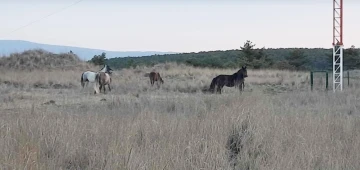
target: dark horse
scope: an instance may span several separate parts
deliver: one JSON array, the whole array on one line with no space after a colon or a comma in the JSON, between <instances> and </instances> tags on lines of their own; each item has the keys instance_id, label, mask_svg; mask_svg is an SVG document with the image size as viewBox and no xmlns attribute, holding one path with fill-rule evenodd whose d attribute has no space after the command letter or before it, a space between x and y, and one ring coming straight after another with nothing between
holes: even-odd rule
<instances>
[{"instance_id":1,"label":"dark horse","mask_svg":"<svg viewBox=\"0 0 360 170\"><path fill-rule=\"evenodd\" d=\"M151 72L149 75L151 85L153 86L155 81L160 81L163 85L164 82L159 73L157 72Z\"/></svg>"},{"instance_id":2,"label":"dark horse","mask_svg":"<svg viewBox=\"0 0 360 170\"><path fill-rule=\"evenodd\" d=\"M210 86L210 92L214 93L215 91L215 87L217 87L216 92L220 93L221 95L221 91L224 86L231 87L235 87L239 86L240 91L242 91L243 90L245 85L244 86L245 77L249 77L247 75L247 71L246 66L243 66L242 68L235 73L231 75L219 75L214 78L213 79Z\"/></svg>"}]
</instances>

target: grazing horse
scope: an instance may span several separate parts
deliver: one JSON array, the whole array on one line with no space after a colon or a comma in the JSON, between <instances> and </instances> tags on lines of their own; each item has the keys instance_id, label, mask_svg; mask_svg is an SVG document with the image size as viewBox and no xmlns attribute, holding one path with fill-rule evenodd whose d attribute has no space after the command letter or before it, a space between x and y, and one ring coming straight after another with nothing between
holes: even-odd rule
<instances>
[{"instance_id":1,"label":"grazing horse","mask_svg":"<svg viewBox=\"0 0 360 170\"><path fill-rule=\"evenodd\" d=\"M214 78L213 79L211 83L209 91L210 90L213 94L215 91L215 87L217 87L217 89L216 91L221 94L221 91L224 86L231 87L235 87L239 86L240 91L242 91L245 86L244 84L245 78L245 77L249 77L247 75L247 71L246 66L243 66L242 68L235 73L231 75L219 75Z\"/></svg>"},{"instance_id":2,"label":"grazing horse","mask_svg":"<svg viewBox=\"0 0 360 170\"><path fill-rule=\"evenodd\" d=\"M95 93L100 93L101 91L102 88L104 92L104 94L106 90L105 85L109 85L108 86L109 91L111 91L110 84L112 79L111 78L109 74L104 72L100 72L96 74L95 79L96 82L95 87L95 92L93 93L97 94ZM99 85L99 88L96 87ZM97 91L98 90L100 91Z\"/></svg>"},{"instance_id":3,"label":"grazing horse","mask_svg":"<svg viewBox=\"0 0 360 170\"><path fill-rule=\"evenodd\" d=\"M164 82L159 73L157 72L150 72L149 76L151 85L153 86L155 81L160 81L163 85Z\"/></svg>"},{"instance_id":4,"label":"grazing horse","mask_svg":"<svg viewBox=\"0 0 360 170\"><path fill-rule=\"evenodd\" d=\"M95 82L95 78L97 73L102 72L106 73L111 74L112 69L107 65L104 65L104 66L101 70L97 72L89 71L83 72L81 76L81 85L83 89L85 85L87 86L89 82L92 83L93 83Z\"/></svg>"}]
</instances>

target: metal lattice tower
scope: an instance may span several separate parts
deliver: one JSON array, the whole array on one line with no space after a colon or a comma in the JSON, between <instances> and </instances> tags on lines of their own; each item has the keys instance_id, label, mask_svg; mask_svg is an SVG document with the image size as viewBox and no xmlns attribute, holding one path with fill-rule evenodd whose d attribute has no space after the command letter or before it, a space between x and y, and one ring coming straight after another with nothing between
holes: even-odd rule
<instances>
[{"instance_id":1,"label":"metal lattice tower","mask_svg":"<svg viewBox=\"0 0 360 170\"><path fill-rule=\"evenodd\" d=\"M333 90L334 92L338 90L342 91L343 87L343 0L333 0Z\"/></svg>"}]
</instances>

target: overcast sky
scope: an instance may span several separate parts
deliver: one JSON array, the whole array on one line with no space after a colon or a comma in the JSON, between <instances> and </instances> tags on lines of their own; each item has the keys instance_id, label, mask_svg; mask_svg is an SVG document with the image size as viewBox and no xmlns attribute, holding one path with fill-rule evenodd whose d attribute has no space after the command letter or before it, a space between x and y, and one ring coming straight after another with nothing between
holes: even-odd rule
<instances>
[{"instance_id":1,"label":"overcast sky","mask_svg":"<svg viewBox=\"0 0 360 170\"><path fill-rule=\"evenodd\" d=\"M253 41L259 47L273 48L286 47L304 47L313 48L317 47L332 48L332 0L291 0L271 0L247 0L197 0L193 1L185 0L156 0L151 2L142 0L84 0L69 8L10 34L14 30L33 21L38 20L76 2L78 0L31 0L0 0L0 39L28 40L33 42L121 51L159 51L192 52L215 50L237 49L247 40ZM360 47L360 0L344 0L344 42L346 49L352 45Z\"/></svg>"}]
</instances>

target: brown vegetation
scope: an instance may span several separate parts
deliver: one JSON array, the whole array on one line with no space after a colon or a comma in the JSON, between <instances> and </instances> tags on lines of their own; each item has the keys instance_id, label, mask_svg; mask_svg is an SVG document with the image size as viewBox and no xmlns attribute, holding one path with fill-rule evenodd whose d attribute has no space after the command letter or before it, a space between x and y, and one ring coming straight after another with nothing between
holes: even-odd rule
<instances>
[{"instance_id":1,"label":"brown vegetation","mask_svg":"<svg viewBox=\"0 0 360 170\"><path fill-rule=\"evenodd\" d=\"M81 70L43 72L38 70L30 72L23 71L1 72L0 99L0 169L217 169L231 169L234 165L240 169L359 169L360 127L359 83L352 81L353 87L346 87L342 93L324 92L324 81L315 81L317 89L310 93L308 72L296 72L259 70L261 71L248 70L248 76L245 80L245 91L240 94L238 89L224 87L222 95L204 94L200 91L209 86L212 78L220 74L231 74L237 70L203 69L168 63L151 68L141 67L116 71L112 75L112 91L107 94L94 95L91 87L81 90L80 81ZM150 87L149 78L143 75L155 69L161 73L165 83L159 89ZM61 85L72 85L65 88L58 89L50 86L50 82ZM35 83L48 85L47 89L34 87Z\"/></svg>"},{"instance_id":2,"label":"brown vegetation","mask_svg":"<svg viewBox=\"0 0 360 170\"><path fill-rule=\"evenodd\" d=\"M14 53L9 56L5 56L0 58L0 69L6 69L25 70L29 71L36 70L47 70L52 69L50 70L59 69L64 70L83 69L90 68L89 65L80 60L78 56L74 54L70 53L64 53L56 54L45 51L41 49L36 49L34 50L27 50L23 52L19 53Z\"/></svg>"}]
</instances>

